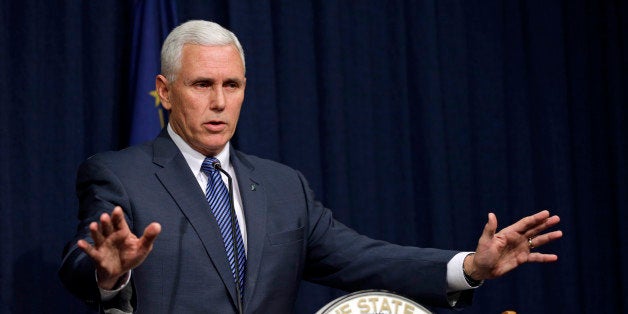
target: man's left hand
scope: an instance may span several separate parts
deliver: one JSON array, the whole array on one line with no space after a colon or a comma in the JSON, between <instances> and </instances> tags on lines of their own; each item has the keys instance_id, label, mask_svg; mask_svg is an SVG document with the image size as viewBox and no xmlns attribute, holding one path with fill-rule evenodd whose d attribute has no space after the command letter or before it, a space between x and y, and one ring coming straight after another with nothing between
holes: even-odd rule
<instances>
[{"instance_id":1,"label":"man's left hand","mask_svg":"<svg viewBox=\"0 0 628 314\"><path fill-rule=\"evenodd\" d=\"M531 262L553 262L558 259L557 255L536 252L535 249L562 237L562 230L540 233L559 223L560 218L555 215L550 217L549 211L545 210L526 217L496 233L497 227L497 219L494 213L489 213L487 223L479 240L475 254L467 256L464 261L464 268L467 275L476 280L482 280L496 278L501 276L524 263Z\"/></svg>"}]
</instances>

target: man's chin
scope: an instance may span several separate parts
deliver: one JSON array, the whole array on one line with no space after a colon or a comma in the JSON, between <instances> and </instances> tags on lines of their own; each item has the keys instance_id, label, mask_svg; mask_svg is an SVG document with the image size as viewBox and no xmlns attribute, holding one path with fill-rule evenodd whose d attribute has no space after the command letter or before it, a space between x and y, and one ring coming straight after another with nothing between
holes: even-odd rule
<instances>
[{"instance_id":1,"label":"man's chin","mask_svg":"<svg viewBox=\"0 0 628 314\"><path fill-rule=\"evenodd\" d=\"M214 156L218 154L225 148L227 141L227 140L222 139L224 140L218 141L207 142L202 145L203 146L197 147L193 147L193 148L206 156Z\"/></svg>"}]
</instances>

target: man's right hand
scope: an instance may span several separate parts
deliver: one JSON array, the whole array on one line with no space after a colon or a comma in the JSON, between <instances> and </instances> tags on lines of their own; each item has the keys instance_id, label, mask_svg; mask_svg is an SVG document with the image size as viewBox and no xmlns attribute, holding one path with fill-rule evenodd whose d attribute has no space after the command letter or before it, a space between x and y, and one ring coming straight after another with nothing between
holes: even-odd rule
<instances>
[{"instance_id":1,"label":"man's right hand","mask_svg":"<svg viewBox=\"0 0 628 314\"><path fill-rule=\"evenodd\" d=\"M103 213L100 218L100 224L96 222L92 222L89 227L94 244L93 245L86 241L81 239L76 244L93 259L95 263L99 287L106 290L112 290L120 278L132 269L140 265L152 250L154 241L161 231L161 224L154 222L146 227L143 235L139 238L132 233L124 217L122 207L116 206L111 215Z\"/></svg>"}]
</instances>

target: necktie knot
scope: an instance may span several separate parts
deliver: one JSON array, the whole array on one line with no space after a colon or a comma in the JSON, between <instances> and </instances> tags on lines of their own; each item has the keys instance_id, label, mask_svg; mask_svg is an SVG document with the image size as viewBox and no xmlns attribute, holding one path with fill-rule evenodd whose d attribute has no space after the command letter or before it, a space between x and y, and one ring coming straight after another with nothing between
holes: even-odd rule
<instances>
[{"instance_id":1,"label":"necktie knot","mask_svg":"<svg viewBox=\"0 0 628 314\"><path fill-rule=\"evenodd\" d=\"M215 163L216 164L220 165L220 161L217 159L213 157L207 157L203 162L200 170L209 176L218 171L215 167Z\"/></svg>"}]
</instances>

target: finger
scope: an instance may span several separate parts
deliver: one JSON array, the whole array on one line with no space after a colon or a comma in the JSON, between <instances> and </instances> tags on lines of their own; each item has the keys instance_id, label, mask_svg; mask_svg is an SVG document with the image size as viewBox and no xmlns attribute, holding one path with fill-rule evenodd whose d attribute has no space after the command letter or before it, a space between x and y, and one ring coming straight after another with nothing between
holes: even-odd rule
<instances>
[{"instance_id":1,"label":"finger","mask_svg":"<svg viewBox=\"0 0 628 314\"><path fill-rule=\"evenodd\" d=\"M541 224L545 222L549 216L549 211L544 210L533 215L522 218L511 226L513 231L517 232L521 234L527 234L529 230L536 228Z\"/></svg>"},{"instance_id":2,"label":"finger","mask_svg":"<svg viewBox=\"0 0 628 314\"><path fill-rule=\"evenodd\" d=\"M558 256L554 254L545 254L533 252L535 253L529 253L527 262L534 262L539 263L554 262L558 260Z\"/></svg>"},{"instance_id":3,"label":"finger","mask_svg":"<svg viewBox=\"0 0 628 314\"><path fill-rule=\"evenodd\" d=\"M81 239L77 241L77 246L83 250L85 251L92 250L93 248L91 244L90 244L86 241L82 239Z\"/></svg>"},{"instance_id":4,"label":"finger","mask_svg":"<svg viewBox=\"0 0 628 314\"><path fill-rule=\"evenodd\" d=\"M93 246L88 242L82 239L77 241L77 246L85 252L86 254L92 258L95 258L95 253L96 253Z\"/></svg>"},{"instance_id":5,"label":"finger","mask_svg":"<svg viewBox=\"0 0 628 314\"><path fill-rule=\"evenodd\" d=\"M111 218L108 213L103 213L100 217L100 227L102 234L106 237L113 233L113 227L111 223Z\"/></svg>"},{"instance_id":6,"label":"finger","mask_svg":"<svg viewBox=\"0 0 628 314\"><path fill-rule=\"evenodd\" d=\"M543 231L553 226L557 225L560 221L560 217L556 215L553 216L548 218L541 224L537 226L526 231L525 234L526 237L534 237Z\"/></svg>"},{"instance_id":7,"label":"finger","mask_svg":"<svg viewBox=\"0 0 628 314\"><path fill-rule=\"evenodd\" d=\"M100 226L97 222L91 222L89 226L91 236L94 241L94 246L99 246L105 241L105 237L103 235L101 231Z\"/></svg>"},{"instance_id":8,"label":"finger","mask_svg":"<svg viewBox=\"0 0 628 314\"><path fill-rule=\"evenodd\" d=\"M113 230L117 231L122 230L129 229L128 225L125 218L124 219L124 214L122 209L120 206L116 206L113 211L112 214L112 219L111 217L112 222Z\"/></svg>"},{"instance_id":9,"label":"finger","mask_svg":"<svg viewBox=\"0 0 628 314\"><path fill-rule=\"evenodd\" d=\"M530 244L535 248L539 247L557 239L561 238L563 234L562 231L558 230L559 231L555 231L540 235L535 237L530 240Z\"/></svg>"},{"instance_id":10,"label":"finger","mask_svg":"<svg viewBox=\"0 0 628 314\"><path fill-rule=\"evenodd\" d=\"M154 222L150 224L145 228L144 233L140 239L140 246L144 248L146 250L151 250L154 242L158 235L160 234L161 230L161 225L158 223Z\"/></svg>"}]
</instances>

